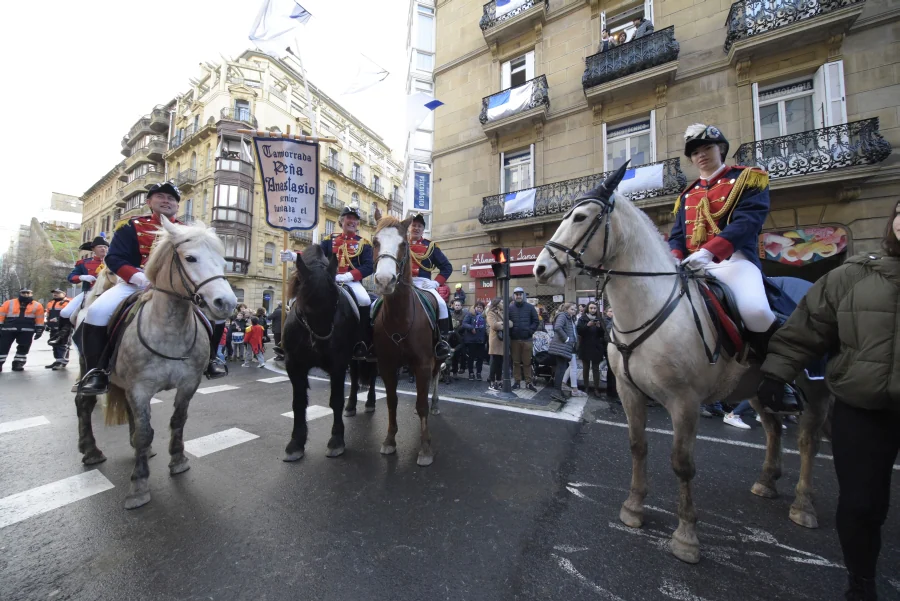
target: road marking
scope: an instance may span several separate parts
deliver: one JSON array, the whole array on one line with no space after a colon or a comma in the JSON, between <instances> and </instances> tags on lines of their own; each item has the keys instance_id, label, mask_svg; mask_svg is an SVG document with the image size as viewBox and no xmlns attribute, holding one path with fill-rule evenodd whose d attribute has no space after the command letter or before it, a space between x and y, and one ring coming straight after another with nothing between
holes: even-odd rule
<instances>
[{"instance_id":1,"label":"road marking","mask_svg":"<svg viewBox=\"0 0 900 601\"><path fill-rule=\"evenodd\" d=\"M568 545L556 545L552 548L557 551L573 553L576 552L580 552L589 550L589 547L579 547Z\"/></svg>"},{"instance_id":2,"label":"road marking","mask_svg":"<svg viewBox=\"0 0 900 601\"><path fill-rule=\"evenodd\" d=\"M202 457L260 437L256 435L237 428L230 429L188 441L184 443L185 451L196 457Z\"/></svg>"},{"instance_id":3,"label":"road marking","mask_svg":"<svg viewBox=\"0 0 900 601\"><path fill-rule=\"evenodd\" d=\"M156 404L163 403L164 401L155 397L153 397L150 402L151 406L152 404Z\"/></svg>"},{"instance_id":4,"label":"road marking","mask_svg":"<svg viewBox=\"0 0 900 601\"><path fill-rule=\"evenodd\" d=\"M202 394L208 394L212 393L228 391L238 389L238 386L228 385L221 385L204 388L200 388L195 392Z\"/></svg>"},{"instance_id":5,"label":"road marking","mask_svg":"<svg viewBox=\"0 0 900 601\"><path fill-rule=\"evenodd\" d=\"M766 449L766 445L735 440L724 439L701 435L697 435L696 439L722 444L762 450ZM627 428L629 424L625 423L599 419L594 421L599 424L613 426L623 428ZM674 431L655 428L646 428L647 432L663 434L670 436L674 435ZM833 456L824 454L816 454L817 459L833 460ZM800 455L798 450L783 448L784 453L795 455ZM894 465L893 469L900 472L900 465Z\"/></svg>"},{"instance_id":6,"label":"road marking","mask_svg":"<svg viewBox=\"0 0 900 601\"><path fill-rule=\"evenodd\" d=\"M38 416L36 417L28 418L7 422L0 423L0 434L19 430L49 424L49 420L43 416Z\"/></svg>"},{"instance_id":7,"label":"road marking","mask_svg":"<svg viewBox=\"0 0 900 601\"><path fill-rule=\"evenodd\" d=\"M0 528L8 526L110 489L115 487L103 474L96 470L92 470L87 472L22 492L0 499Z\"/></svg>"},{"instance_id":8,"label":"road marking","mask_svg":"<svg viewBox=\"0 0 900 601\"><path fill-rule=\"evenodd\" d=\"M257 380L260 382L267 383L278 383L286 381L289 381L290 378L287 376L279 376L275 377L267 378Z\"/></svg>"},{"instance_id":9,"label":"road marking","mask_svg":"<svg viewBox=\"0 0 900 601\"><path fill-rule=\"evenodd\" d=\"M326 407L318 405L308 405L306 412L306 421L308 422L318 418L334 415L330 407ZM293 419L294 415L293 410L282 414L284 416Z\"/></svg>"},{"instance_id":10,"label":"road marking","mask_svg":"<svg viewBox=\"0 0 900 601\"><path fill-rule=\"evenodd\" d=\"M661 587L659 588L659 592L668 597L677 601L707 601L707 600L692 593L685 585L664 579Z\"/></svg>"},{"instance_id":11,"label":"road marking","mask_svg":"<svg viewBox=\"0 0 900 601\"><path fill-rule=\"evenodd\" d=\"M603 588L591 581L579 572L574 566L570 560L555 554L550 554L556 561L562 570L579 581L590 590L599 595L604 599L611 601L624 601L623 599Z\"/></svg>"}]
</instances>

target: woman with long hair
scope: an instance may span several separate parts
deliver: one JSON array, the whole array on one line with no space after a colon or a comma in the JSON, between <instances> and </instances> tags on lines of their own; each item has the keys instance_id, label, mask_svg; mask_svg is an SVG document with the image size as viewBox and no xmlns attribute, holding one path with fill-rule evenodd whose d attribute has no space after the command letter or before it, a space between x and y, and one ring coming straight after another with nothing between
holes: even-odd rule
<instances>
[{"instance_id":1,"label":"woman with long hair","mask_svg":"<svg viewBox=\"0 0 900 601\"><path fill-rule=\"evenodd\" d=\"M554 385L557 391L553 396L556 400L566 400L561 391L565 373L571 362L576 349L576 336L574 319L577 309L575 303L564 303L559 309L554 320L554 330L549 349L550 354L556 357L557 363L555 372Z\"/></svg>"},{"instance_id":2,"label":"woman with long hair","mask_svg":"<svg viewBox=\"0 0 900 601\"><path fill-rule=\"evenodd\" d=\"M593 373L594 387L594 392L597 397L601 397L600 378L600 364L605 357L606 351L605 329L603 325L602 318L596 302L590 302L585 312L577 321L576 331L580 340L578 351L578 356L582 360L585 384L585 391L590 392L590 377Z\"/></svg>"},{"instance_id":3,"label":"woman with long hair","mask_svg":"<svg viewBox=\"0 0 900 601\"><path fill-rule=\"evenodd\" d=\"M829 353L825 380L835 399L831 436L835 468L839 486L836 525L850 584L845 598L854 601L877 600L875 578L881 543L881 528L888 514L892 470L900 449L900 206L898 202L884 232L881 251L856 255L817 281L785 324L773 337L762 370L765 377L759 387L758 397L763 406L775 411L781 409L785 383L790 382L812 360Z\"/></svg>"}]
</instances>

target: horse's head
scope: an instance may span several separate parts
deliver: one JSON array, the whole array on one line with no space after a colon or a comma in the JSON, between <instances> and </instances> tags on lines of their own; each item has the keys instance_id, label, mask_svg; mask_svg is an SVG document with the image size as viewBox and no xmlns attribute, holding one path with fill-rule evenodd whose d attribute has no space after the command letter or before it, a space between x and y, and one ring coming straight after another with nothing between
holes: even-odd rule
<instances>
[{"instance_id":1,"label":"horse's head","mask_svg":"<svg viewBox=\"0 0 900 601\"><path fill-rule=\"evenodd\" d=\"M307 291L321 294L330 290L336 292L335 278L338 268L338 260L336 255L332 254L328 258L319 245L311 245L298 256L296 263L297 271L296 282L294 289L296 296L304 296Z\"/></svg>"},{"instance_id":2,"label":"horse's head","mask_svg":"<svg viewBox=\"0 0 900 601\"><path fill-rule=\"evenodd\" d=\"M214 230L199 222L192 226L175 224L164 217L160 220L162 226L145 268L147 276L157 288L164 289L184 297L197 299L213 319L223 319L232 314L238 300L224 276L225 263L224 256L226 250Z\"/></svg>"},{"instance_id":3,"label":"horse's head","mask_svg":"<svg viewBox=\"0 0 900 601\"><path fill-rule=\"evenodd\" d=\"M399 281L409 278L410 269L410 258L407 234L412 217L408 218L402 222L390 216L385 216L380 221L373 240L375 261L375 270L374 274L376 293L381 296L393 294Z\"/></svg>"},{"instance_id":4,"label":"horse's head","mask_svg":"<svg viewBox=\"0 0 900 601\"><path fill-rule=\"evenodd\" d=\"M596 267L612 258L614 251L610 246L610 216L619 197L613 193L624 176L628 162L612 174L599 186L581 196L563 218L562 222L535 262L533 273L539 283L563 287L569 274L570 263L574 261L577 266L589 266Z\"/></svg>"}]
</instances>

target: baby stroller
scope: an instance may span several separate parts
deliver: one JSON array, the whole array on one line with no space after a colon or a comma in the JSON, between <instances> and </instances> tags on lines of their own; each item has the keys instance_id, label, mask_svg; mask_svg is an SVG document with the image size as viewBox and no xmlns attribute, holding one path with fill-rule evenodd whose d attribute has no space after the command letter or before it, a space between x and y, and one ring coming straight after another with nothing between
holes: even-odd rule
<instances>
[{"instance_id":1,"label":"baby stroller","mask_svg":"<svg viewBox=\"0 0 900 601\"><path fill-rule=\"evenodd\" d=\"M547 332L538 330L533 336L533 345L532 368L534 378L543 377L548 384L553 380L555 371L556 359L549 354L550 336Z\"/></svg>"}]
</instances>

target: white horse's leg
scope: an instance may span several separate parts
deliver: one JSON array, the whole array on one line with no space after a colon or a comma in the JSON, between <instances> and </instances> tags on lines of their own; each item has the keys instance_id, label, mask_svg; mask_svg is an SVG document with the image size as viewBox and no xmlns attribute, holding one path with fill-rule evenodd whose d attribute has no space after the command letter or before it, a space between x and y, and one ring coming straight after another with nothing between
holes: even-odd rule
<instances>
[{"instance_id":1,"label":"white horse's leg","mask_svg":"<svg viewBox=\"0 0 900 601\"><path fill-rule=\"evenodd\" d=\"M187 417L189 404L200 383L199 377L196 381L178 388L176 394L174 411L170 420L170 431L171 435L169 447L170 459L169 465L170 475L177 475L190 469L188 458L184 455L183 432Z\"/></svg>"},{"instance_id":2,"label":"white horse's leg","mask_svg":"<svg viewBox=\"0 0 900 601\"><path fill-rule=\"evenodd\" d=\"M644 513L644 500L648 492L646 459L648 451L645 428L646 428L647 410L643 396L634 389L626 379L620 379L618 389L627 418L630 446L632 457L632 476L629 496L623 504L620 513L620 520L629 527L638 528L642 526Z\"/></svg>"},{"instance_id":3,"label":"white horse's leg","mask_svg":"<svg viewBox=\"0 0 900 601\"><path fill-rule=\"evenodd\" d=\"M679 480L679 498L677 511L679 520L679 524L670 541L670 551L680 560L694 564L699 562L700 549L696 529L697 519L691 492L691 481L695 474L695 467L693 458L699 408L697 404L675 403L671 412L674 432L674 441L671 459L674 472Z\"/></svg>"},{"instance_id":4,"label":"white horse's leg","mask_svg":"<svg viewBox=\"0 0 900 601\"><path fill-rule=\"evenodd\" d=\"M759 477L752 487L751 492L756 495L765 498L774 498L778 496L777 489L777 480L782 476L782 469L781 465L782 455L781 443L782 435L782 425L780 417L764 411L760 402L754 396L751 400L751 405L758 414L765 431L767 440L765 460Z\"/></svg>"},{"instance_id":5,"label":"white horse's leg","mask_svg":"<svg viewBox=\"0 0 900 601\"><path fill-rule=\"evenodd\" d=\"M148 457L154 434L150 419L150 401L153 394L148 390L141 389L138 385L126 392L134 423L134 429L131 442L135 452L135 465L131 477L131 484L125 503L125 509L133 509L141 506L149 502L151 497L148 480L149 474ZM114 385L110 385L110 392L112 395Z\"/></svg>"},{"instance_id":6,"label":"white horse's leg","mask_svg":"<svg viewBox=\"0 0 900 601\"><path fill-rule=\"evenodd\" d=\"M818 451L822 428L828 415L831 397L826 387L820 383L808 383L803 388L808 402L804 412L800 418L798 443L801 461L800 475L796 488L796 497L790 508L789 517L794 523L807 528L818 528L817 514L813 498L814 493L812 472L814 459Z\"/></svg>"}]
</instances>

